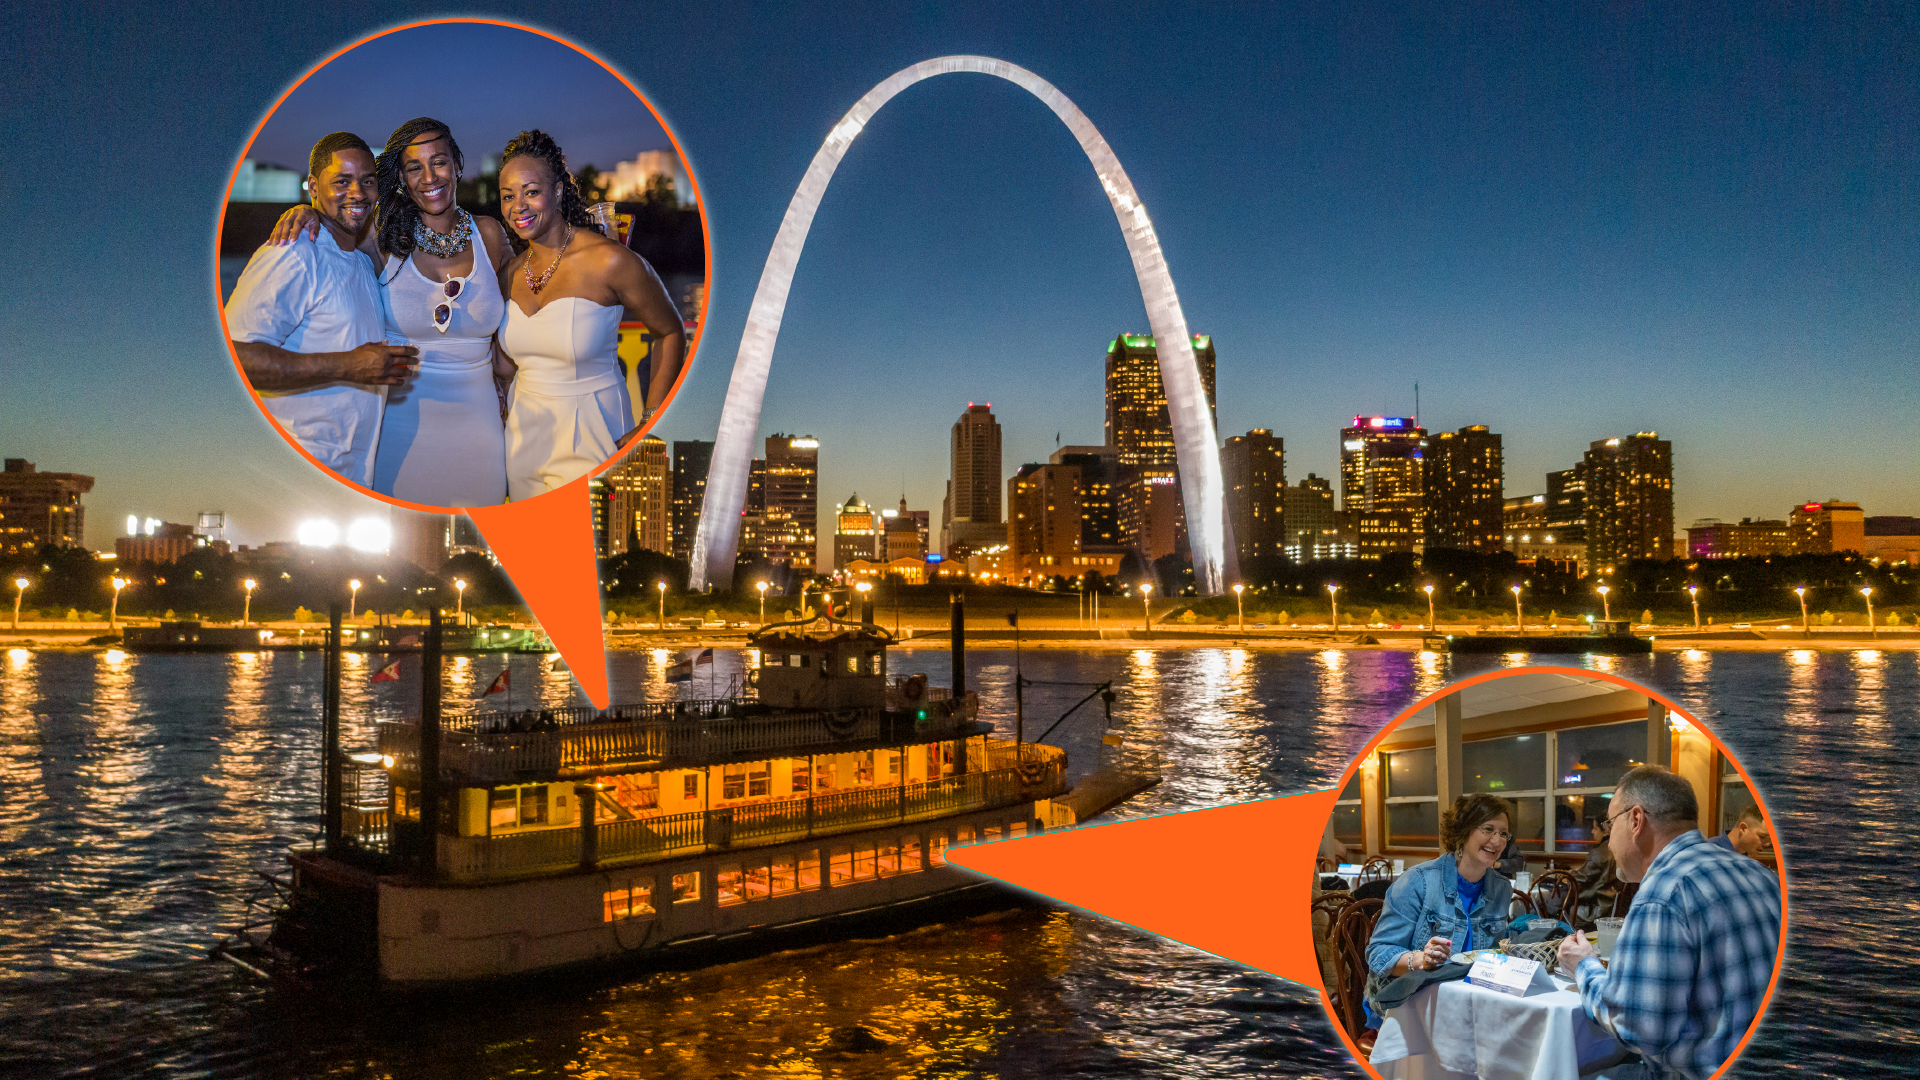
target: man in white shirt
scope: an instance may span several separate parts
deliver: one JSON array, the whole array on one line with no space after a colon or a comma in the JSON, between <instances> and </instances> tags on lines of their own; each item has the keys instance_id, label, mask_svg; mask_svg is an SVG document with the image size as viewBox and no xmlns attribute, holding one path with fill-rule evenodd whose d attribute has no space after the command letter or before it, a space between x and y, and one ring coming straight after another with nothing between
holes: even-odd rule
<instances>
[{"instance_id":1,"label":"man in white shirt","mask_svg":"<svg viewBox=\"0 0 1920 1080\"><path fill-rule=\"evenodd\" d=\"M253 254L225 308L229 333L244 374L274 421L308 453L344 479L370 486L386 387L404 382L415 348L387 345L375 268L369 256L358 248L373 220L377 188L374 156L364 140L341 131L323 137L312 150L308 183L311 200L323 226L316 243L261 247Z\"/></svg>"}]
</instances>

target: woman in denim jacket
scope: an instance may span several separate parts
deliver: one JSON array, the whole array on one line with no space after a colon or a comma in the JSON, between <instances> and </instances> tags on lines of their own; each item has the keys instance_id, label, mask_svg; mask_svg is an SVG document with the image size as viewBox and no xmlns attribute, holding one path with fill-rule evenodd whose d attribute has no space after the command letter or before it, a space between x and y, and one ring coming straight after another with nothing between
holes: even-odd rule
<instances>
[{"instance_id":1,"label":"woman in denim jacket","mask_svg":"<svg viewBox=\"0 0 1920 1080\"><path fill-rule=\"evenodd\" d=\"M1510 838L1513 809L1505 799L1478 792L1458 798L1441 820L1440 839L1448 853L1412 868L1391 885L1365 952L1370 973L1366 994L1370 1026L1377 1027L1380 1018L1371 1005L1378 988L1411 970L1431 970L1446 962L1453 952L1496 946L1508 927L1512 888L1509 880L1495 869Z\"/></svg>"}]
</instances>

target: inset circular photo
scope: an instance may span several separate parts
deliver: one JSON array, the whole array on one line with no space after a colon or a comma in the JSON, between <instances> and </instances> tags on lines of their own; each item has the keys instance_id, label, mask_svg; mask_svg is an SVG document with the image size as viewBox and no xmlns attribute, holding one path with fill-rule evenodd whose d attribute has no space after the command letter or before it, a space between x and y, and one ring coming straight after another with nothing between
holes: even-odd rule
<instances>
[{"instance_id":1,"label":"inset circular photo","mask_svg":"<svg viewBox=\"0 0 1920 1080\"><path fill-rule=\"evenodd\" d=\"M1311 909L1329 1011L1350 1047L1376 1076L1404 1078L1499 1076L1539 1080L1714 1075L1742 1049L1777 984L1787 904L1782 862L1762 795L1723 742L1671 701L1624 679L1586 669L1533 667L1492 672L1448 686L1399 715L1348 768L1322 843Z\"/></svg>"},{"instance_id":2,"label":"inset circular photo","mask_svg":"<svg viewBox=\"0 0 1920 1080\"><path fill-rule=\"evenodd\" d=\"M496 21L450 20L401 26L347 46L308 73L269 108L232 172L219 234L221 316L240 375L267 419L303 456L345 483L397 505L436 514L531 499L608 466L633 448L684 377L706 303L708 233L689 161L659 113L626 78L578 46L541 31Z\"/></svg>"}]
</instances>

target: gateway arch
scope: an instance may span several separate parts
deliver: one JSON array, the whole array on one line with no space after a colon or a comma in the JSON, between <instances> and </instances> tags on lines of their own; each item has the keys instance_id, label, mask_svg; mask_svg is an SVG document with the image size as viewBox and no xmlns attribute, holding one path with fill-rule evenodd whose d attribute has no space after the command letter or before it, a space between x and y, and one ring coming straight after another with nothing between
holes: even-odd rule
<instances>
[{"instance_id":1,"label":"gateway arch","mask_svg":"<svg viewBox=\"0 0 1920 1080\"><path fill-rule=\"evenodd\" d=\"M1090 161L1115 211L1139 282L1150 325L1157 341L1159 368L1167 400L1187 518L1197 588L1204 596L1224 593L1230 574L1221 464L1212 420L1193 353L1189 330L1152 224L1114 153L1085 115L1053 85L1017 65L981 56L951 56L925 61L893 74L862 97L832 130L814 157L788 207L757 286L735 362L714 446L700 521L691 558L691 587L731 586L752 457L770 365L795 269L817 208L840 161L868 121L897 93L932 76L960 72L992 75L1019 85L1045 104L1065 123Z\"/></svg>"}]
</instances>

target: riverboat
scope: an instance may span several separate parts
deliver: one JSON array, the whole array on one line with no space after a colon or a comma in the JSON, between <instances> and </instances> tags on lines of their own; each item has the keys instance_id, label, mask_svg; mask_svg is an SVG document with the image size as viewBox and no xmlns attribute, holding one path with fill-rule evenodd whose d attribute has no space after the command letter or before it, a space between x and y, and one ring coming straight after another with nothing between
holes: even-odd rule
<instances>
[{"instance_id":1,"label":"riverboat","mask_svg":"<svg viewBox=\"0 0 1920 1080\"><path fill-rule=\"evenodd\" d=\"M748 638L760 661L743 693L723 698L441 717L437 678L424 679L421 716L377 723L377 747L353 756L338 751L337 645L330 653L324 840L292 851L287 874L269 875L276 910L263 909L215 953L263 974L357 971L399 988L519 976L805 934L835 921L948 910L968 896L1010 902L1000 887L946 861L950 847L1066 826L1151 784L1096 777L1098 806L1071 800L1063 749L993 735L974 694L929 687L923 674L898 679L888 668L890 633L872 624L827 618L762 627ZM955 650L956 685L964 687L963 644ZM430 635L425 670L438 671L438 651Z\"/></svg>"}]
</instances>

